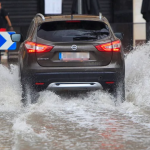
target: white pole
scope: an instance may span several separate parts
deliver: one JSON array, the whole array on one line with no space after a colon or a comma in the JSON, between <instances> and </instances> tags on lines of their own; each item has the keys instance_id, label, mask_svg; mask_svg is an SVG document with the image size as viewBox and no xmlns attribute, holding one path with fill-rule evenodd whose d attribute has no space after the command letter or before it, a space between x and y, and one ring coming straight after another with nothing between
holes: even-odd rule
<instances>
[{"instance_id":1,"label":"white pole","mask_svg":"<svg viewBox=\"0 0 150 150\"><path fill-rule=\"evenodd\" d=\"M82 0L78 0L78 14L82 14Z\"/></svg>"}]
</instances>

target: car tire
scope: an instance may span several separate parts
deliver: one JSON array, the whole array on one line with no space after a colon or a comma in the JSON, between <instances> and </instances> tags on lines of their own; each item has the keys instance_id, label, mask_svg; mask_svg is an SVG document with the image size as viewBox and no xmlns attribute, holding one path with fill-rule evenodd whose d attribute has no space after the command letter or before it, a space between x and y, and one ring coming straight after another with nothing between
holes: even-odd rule
<instances>
[{"instance_id":1,"label":"car tire","mask_svg":"<svg viewBox=\"0 0 150 150\"><path fill-rule=\"evenodd\" d=\"M22 101L24 105L32 104L37 102L39 95L39 94L27 80L24 79L26 78L22 78L21 80L22 90L22 100L20 101Z\"/></svg>"},{"instance_id":2,"label":"car tire","mask_svg":"<svg viewBox=\"0 0 150 150\"><path fill-rule=\"evenodd\" d=\"M123 103L125 100L125 81L123 80L121 81L119 81L116 85L115 90L114 88L114 93L113 93L115 98L117 102L119 102Z\"/></svg>"}]
</instances>

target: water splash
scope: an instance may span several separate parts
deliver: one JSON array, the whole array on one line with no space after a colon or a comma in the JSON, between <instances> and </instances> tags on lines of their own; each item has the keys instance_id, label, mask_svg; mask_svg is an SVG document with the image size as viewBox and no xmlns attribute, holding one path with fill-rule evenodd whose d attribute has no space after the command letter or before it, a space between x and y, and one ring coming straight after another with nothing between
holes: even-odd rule
<instances>
[{"instance_id":1,"label":"water splash","mask_svg":"<svg viewBox=\"0 0 150 150\"><path fill-rule=\"evenodd\" d=\"M150 81L149 83L150 75L150 52L149 47L150 49L150 43L148 43L141 46L136 47L133 51L129 53L126 59L126 103L131 103L135 106L136 106L140 109L146 112L146 111L150 113L150 91L149 93L150 85Z\"/></svg>"},{"instance_id":2,"label":"water splash","mask_svg":"<svg viewBox=\"0 0 150 150\"><path fill-rule=\"evenodd\" d=\"M149 82L150 76L150 53L149 46L150 48L150 43L146 44L138 47L127 55L126 60L126 76L125 80L126 84L126 101L122 104L115 105L113 97L109 93L102 91L93 91L86 93L81 93L77 95L63 94L58 94L48 91L40 92L40 96L37 103L30 105L26 108L22 108L21 97L21 90L20 83L18 75L18 67L12 64L9 69L0 64L0 84L1 82L0 91L0 108L2 113L3 111L10 112L16 112L16 110L19 110L19 114L15 116L12 121L13 125L14 135L22 134L27 133L33 135L34 131L34 126L30 123L29 118L34 118L30 117L35 114L41 115L45 118L53 119L55 117L60 119L78 124L79 127L84 127L88 128L92 126L94 128L105 128L104 126L100 126L99 123L101 121L101 117L98 117L99 114L107 114L106 120L114 113L129 116L135 121L139 123L142 122L149 123L150 107L150 91L149 93L150 86ZM45 136L48 134L44 132L44 135L42 134L34 134L34 136L38 136L38 135Z\"/></svg>"},{"instance_id":3,"label":"water splash","mask_svg":"<svg viewBox=\"0 0 150 150\"><path fill-rule=\"evenodd\" d=\"M21 103L21 93L20 82L18 76L18 67L14 65L10 65L10 69L9 69L6 67L0 64L0 107L1 111L8 111L13 110L20 109L22 104Z\"/></svg>"}]
</instances>

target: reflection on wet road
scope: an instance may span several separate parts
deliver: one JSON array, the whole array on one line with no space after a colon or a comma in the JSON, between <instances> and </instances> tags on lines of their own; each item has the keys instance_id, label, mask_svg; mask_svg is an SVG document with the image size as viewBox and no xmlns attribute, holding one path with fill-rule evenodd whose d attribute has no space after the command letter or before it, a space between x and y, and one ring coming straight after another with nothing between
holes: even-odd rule
<instances>
[{"instance_id":1,"label":"reflection on wet road","mask_svg":"<svg viewBox=\"0 0 150 150\"><path fill-rule=\"evenodd\" d=\"M18 74L18 67L14 65L10 65L10 70L0 64L0 119L0 149L11 150L150 150L150 95L149 91L150 87L149 83L150 71L146 68L150 68L149 45L145 45L139 48L128 55L126 59L126 100L123 104L119 102L115 103L115 99L105 91L95 91L84 93L72 94L74 93L53 93L49 91L41 92L37 103L23 107L20 101L21 97L21 89Z\"/></svg>"}]
</instances>

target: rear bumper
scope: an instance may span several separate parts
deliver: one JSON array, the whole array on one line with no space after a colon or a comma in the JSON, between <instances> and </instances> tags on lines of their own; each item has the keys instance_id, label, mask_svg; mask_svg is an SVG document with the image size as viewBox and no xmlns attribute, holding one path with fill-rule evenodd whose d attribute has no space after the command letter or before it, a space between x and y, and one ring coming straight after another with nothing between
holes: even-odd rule
<instances>
[{"instance_id":1,"label":"rear bumper","mask_svg":"<svg viewBox=\"0 0 150 150\"><path fill-rule=\"evenodd\" d=\"M89 89L89 90L96 89L104 89L111 88L114 86L117 81L120 74L119 72L79 72L56 72L54 73L36 73L32 74L32 80L31 80L33 87L34 85L36 89L41 90L47 89L50 90L55 90L59 89L63 90L69 90L74 89L72 90ZM42 83L42 85L37 85L37 83Z\"/></svg>"}]
</instances>

